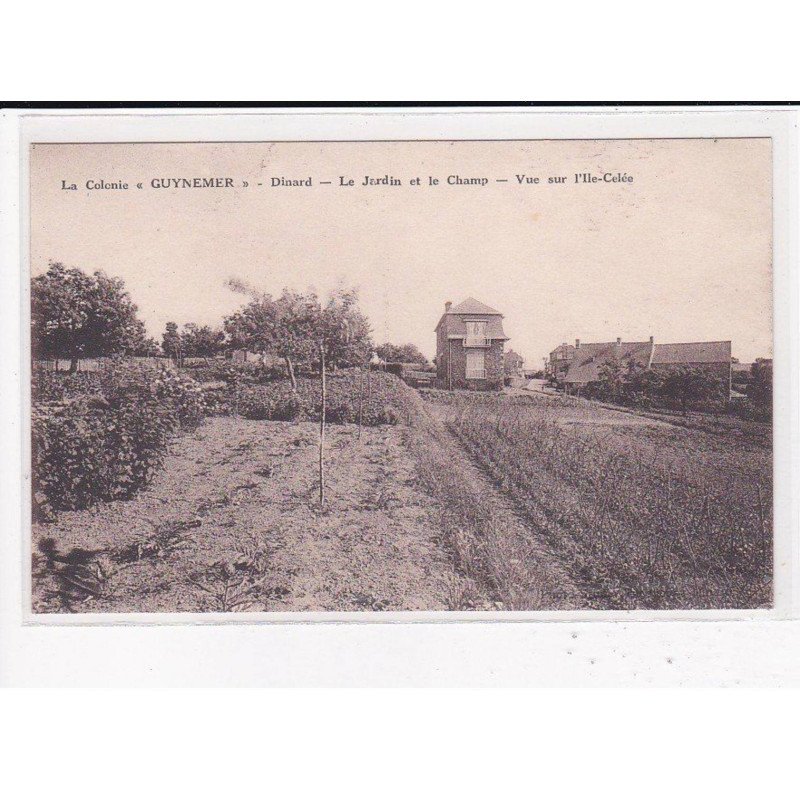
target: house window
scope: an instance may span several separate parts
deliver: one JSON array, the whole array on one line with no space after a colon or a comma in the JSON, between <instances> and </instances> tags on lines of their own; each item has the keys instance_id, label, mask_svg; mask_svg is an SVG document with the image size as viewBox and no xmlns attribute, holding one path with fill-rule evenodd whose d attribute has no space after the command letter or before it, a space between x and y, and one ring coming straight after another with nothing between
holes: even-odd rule
<instances>
[{"instance_id":1,"label":"house window","mask_svg":"<svg viewBox=\"0 0 800 800\"><path fill-rule=\"evenodd\" d=\"M486 321L466 321L467 335L470 338L486 338Z\"/></svg>"},{"instance_id":2,"label":"house window","mask_svg":"<svg viewBox=\"0 0 800 800\"><path fill-rule=\"evenodd\" d=\"M482 321L466 321L466 335L465 346L470 347L481 347L488 346L490 343L487 337L487 324L485 320Z\"/></svg>"},{"instance_id":3,"label":"house window","mask_svg":"<svg viewBox=\"0 0 800 800\"><path fill-rule=\"evenodd\" d=\"M466 378L471 379L480 379L485 378L485 351L481 350L466 350Z\"/></svg>"}]
</instances>

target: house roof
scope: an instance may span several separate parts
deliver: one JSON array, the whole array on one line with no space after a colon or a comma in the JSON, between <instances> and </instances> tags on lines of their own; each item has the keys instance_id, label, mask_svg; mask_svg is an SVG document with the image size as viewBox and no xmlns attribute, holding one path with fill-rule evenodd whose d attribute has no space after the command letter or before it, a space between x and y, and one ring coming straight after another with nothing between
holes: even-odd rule
<instances>
[{"instance_id":1,"label":"house roof","mask_svg":"<svg viewBox=\"0 0 800 800\"><path fill-rule=\"evenodd\" d=\"M656 365L669 364L723 363L731 363L731 341L718 341L713 342L678 343L670 344L655 344L652 360L652 364Z\"/></svg>"},{"instance_id":2,"label":"house roof","mask_svg":"<svg viewBox=\"0 0 800 800\"><path fill-rule=\"evenodd\" d=\"M564 381L568 383L587 383L599 380L601 368L607 364L616 362L625 365L633 361L636 366L649 367L652 345L650 341L645 342L635 342L581 343L580 347L575 349L574 357L569 365Z\"/></svg>"},{"instance_id":3,"label":"house roof","mask_svg":"<svg viewBox=\"0 0 800 800\"><path fill-rule=\"evenodd\" d=\"M447 337L458 339L463 338L467 335L466 322L474 318L485 319L486 323L486 337L490 339L508 339L504 332L502 324L503 314L473 298L468 298L461 303L453 307L442 315L436 327L437 332L444 323Z\"/></svg>"},{"instance_id":4,"label":"house roof","mask_svg":"<svg viewBox=\"0 0 800 800\"><path fill-rule=\"evenodd\" d=\"M559 357L563 358L567 357L571 357L575 350L574 345L563 343L550 352L550 357L558 359Z\"/></svg>"},{"instance_id":5,"label":"house roof","mask_svg":"<svg viewBox=\"0 0 800 800\"><path fill-rule=\"evenodd\" d=\"M469 297L454 307L452 307L448 313L455 314L494 314L502 316L500 312L479 301L471 297Z\"/></svg>"}]
</instances>

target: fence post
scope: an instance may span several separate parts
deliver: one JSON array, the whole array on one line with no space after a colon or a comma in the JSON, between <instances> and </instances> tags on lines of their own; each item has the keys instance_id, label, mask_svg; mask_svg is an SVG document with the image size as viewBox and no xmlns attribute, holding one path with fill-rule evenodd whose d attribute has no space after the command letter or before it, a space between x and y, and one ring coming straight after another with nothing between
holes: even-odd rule
<instances>
[{"instance_id":1,"label":"fence post","mask_svg":"<svg viewBox=\"0 0 800 800\"><path fill-rule=\"evenodd\" d=\"M358 417L358 429L357 438L360 440L362 432L363 406L363 368L359 366L359 384L358 388L359 394Z\"/></svg>"},{"instance_id":2,"label":"fence post","mask_svg":"<svg viewBox=\"0 0 800 800\"><path fill-rule=\"evenodd\" d=\"M320 507L324 509L325 499L324 449L325 435L326 413L326 373L325 362L324 341L319 344L321 364L321 404L320 427L319 458L319 495Z\"/></svg>"}]
</instances>

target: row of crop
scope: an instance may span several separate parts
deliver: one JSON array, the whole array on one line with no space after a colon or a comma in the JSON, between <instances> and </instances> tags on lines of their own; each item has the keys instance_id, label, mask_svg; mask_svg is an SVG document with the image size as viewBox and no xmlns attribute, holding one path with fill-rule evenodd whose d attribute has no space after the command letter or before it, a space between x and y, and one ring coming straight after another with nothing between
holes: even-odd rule
<instances>
[{"instance_id":1,"label":"row of crop","mask_svg":"<svg viewBox=\"0 0 800 800\"><path fill-rule=\"evenodd\" d=\"M552 410L542 407L490 409L473 404L464 406L450 419L450 428L536 530L541 531L552 548L587 590L593 606L608 608L662 608L749 607L768 603L771 578L771 488L769 476L743 469L711 478L698 475L689 462L682 465L662 454L647 462L632 440L571 429L559 423Z\"/></svg>"}]
</instances>

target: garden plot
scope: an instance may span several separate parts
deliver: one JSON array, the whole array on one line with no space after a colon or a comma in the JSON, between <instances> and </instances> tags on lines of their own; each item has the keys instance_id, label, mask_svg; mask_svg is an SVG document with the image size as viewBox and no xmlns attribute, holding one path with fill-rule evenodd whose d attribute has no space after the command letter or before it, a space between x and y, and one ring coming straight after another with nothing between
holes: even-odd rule
<instances>
[{"instance_id":1,"label":"garden plot","mask_svg":"<svg viewBox=\"0 0 800 800\"><path fill-rule=\"evenodd\" d=\"M34 610L47 612L74 611L84 612L380 610L449 609L460 595L461 578L431 527L431 514L437 512L433 499L418 487L412 460L401 444L399 429L388 426L365 428L359 441L356 426L331 426L328 436L328 501L324 510L319 509L316 484L317 428L313 423L280 423L219 416L175 441L154 483L131 500L103 503L83 511L61 511L56 522L34 525Z\"/></svg>"}]
</instances>

